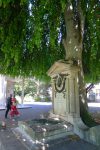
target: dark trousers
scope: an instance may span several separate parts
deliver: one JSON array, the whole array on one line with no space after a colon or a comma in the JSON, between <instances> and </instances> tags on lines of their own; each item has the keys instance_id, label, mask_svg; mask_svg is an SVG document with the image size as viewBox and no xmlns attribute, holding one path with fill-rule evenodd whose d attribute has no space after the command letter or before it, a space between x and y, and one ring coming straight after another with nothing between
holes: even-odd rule
<instances>
[{"instance_id":1,"label":"dark trousers","mask_svg":"<svg viewBox=\"0 0 100 150\"><path fill-rule=\"evenodd\" d=\"M8 112L9 112L11 108L12 107L8 106L5 113L5 118L7 118Z\"/></svg>"}]
</instances>

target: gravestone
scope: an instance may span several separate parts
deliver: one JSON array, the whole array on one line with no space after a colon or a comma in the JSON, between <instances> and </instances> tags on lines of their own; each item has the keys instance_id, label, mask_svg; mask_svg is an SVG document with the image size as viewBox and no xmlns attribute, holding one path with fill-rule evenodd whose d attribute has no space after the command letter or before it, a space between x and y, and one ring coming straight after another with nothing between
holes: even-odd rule
<instances>
[{"instance_id":1,"label":"gravestone","mask_svg":"<svg viewBox=\"0 0 100 150\"><path fill-rule=\"evenodd\" d=\"M48 74L51 78L52 82L52 88L53 96L52 94L53 106L53 114L57 115L67 121L71 122L73 125L76 119L80 119L80 113L79 96L79 88L77 82L78 78L78 74L79 68L76 66L74 66L72 61L65 62L59 61L58 62L54 62L56 63L48 70Z\"/></svg>"},{"instance_id":2,"label":"gravestone","mask_svg":"<svg viewBox=\"0 0 100 150\"><path fill-rule=\"evenodd\" d=\"M51 77L52 89L52 95L53 109L51 113L52 118L53 117L58 116L56 117L61 118L66 121L72 124L74 128L74 133L75 133L81 137L83 139L91 143L93 143L97 145L100 145L100 134L96 132L99 128L100 130L100 126L97 126L90 128L84 124L80 116L80 109L79 94L78 75L79 69L77 65L75 65L73 61L64 61L60 60L60 61L55 62L48 71L47 74Z\"/></svg>"},{"instance_id":3,"label":"gravestone","mask_svg":"<svg viewBox=\"0 0 100 150\"><path fill-rule=\"evenodd\" d=\"M72 136L77 134L81 138L93 144L98 145L100 146L100 133L96 131L100 130L100 126L90 128L85 125L81 119L80 114L79 92L78 77L79 70L78 66L73 63L73 61L57 61L59 62L55 62L53 66L48 70L47 74L51 77L52 85L52 95L53 109L48 118L47 117L41 118L35 120L27 121L19 121L19 126L17 130L19 132L23 135L27 137L28 136L30 137L32 141L41 143L44 145L48 144L52 140L54 144L56 140L60 141L64 136L66 140L70 134Z\"/></svg>"}]
</instances>

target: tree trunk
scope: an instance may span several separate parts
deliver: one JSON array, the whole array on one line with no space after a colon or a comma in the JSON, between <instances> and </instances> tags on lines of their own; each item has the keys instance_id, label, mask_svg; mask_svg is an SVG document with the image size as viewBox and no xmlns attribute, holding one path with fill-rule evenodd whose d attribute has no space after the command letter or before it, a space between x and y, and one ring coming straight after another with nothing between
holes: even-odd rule
<instances>
[{"instance_id":1,"label":"tree trunk","mask_svg":"<svg viewBox=\"0 0 100 150\"><path fill-rule=\"evenodd\" d=\"M37 96L40 97L40 84L41 84L39 80L37 82Z\"/></svg>"},{"instance_id":2,"label":"tree trunk","mask_svg":"<svg viewBox=\"0 0 100 150\"><path fill-rule=\"evenodd\" d=\"M83 39L84 19L81 9L79 2L77 5L76 12L75 12L71 3L69 1L69 6L68 4L65 10L65 14L64 12L65 17L66 31L67 31L66 36L66 37L63 41L64 47L66 51L66 60L70 60L73 61L74 65L75 65L79 66L80 70L79 71L78 79L79 91L80 109L80 115L83 121L84 120L86 122L84 118L84 115L88 115L87 110L88 106L87 108L86 91L84 81L84 77L82 63L82 47L83 43L82 45Z\"/></svg>"},{"instance_id":3,"label":"tree trunk","mask_svg":"<svg viewBox=\"0 0 100 150\"><path fill-rule=\"evenodd\" d=\"M21 104L23 104L24 98L24 81L25 81L23 77L22 82L22 87L21 100Z\"/></svg>"}]
</instances>

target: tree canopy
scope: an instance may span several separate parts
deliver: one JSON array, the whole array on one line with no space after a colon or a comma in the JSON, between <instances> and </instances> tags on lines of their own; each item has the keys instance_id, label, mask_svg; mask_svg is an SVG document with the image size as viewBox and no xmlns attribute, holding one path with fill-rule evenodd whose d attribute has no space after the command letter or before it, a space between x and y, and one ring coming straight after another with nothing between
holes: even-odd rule
<instances>
[{"instance_id":1,"label":"tree canopy","mask_svg":"<svg viewBox=\"0 0 100 150\"><path fill-rule=\"evenodd\" d=\"M95 81L100 80L100 52L99 48L100 42L100 35L99 37L100 31L99 27L100 23L99 17L100 18L99 10L100 0L80 0L82 1L77 0L51 0L47 1L43 0L28 0L30 1L24 0L1 0L0 3L0 73L9 75L14 76L35 76L39 78L46 78L46 73L50 66L56 61L60 59L65 59L65 52L62 41L65 38L67 29L65 28L64 13L66 6L69 1L71 2L74 10L74 16L78 16L78 3L80 3L83 14L85 17L84 35L83 44L83 50L82 55L83 67L86 79L86 80L91 81Z\"/></svg>"}]
</instances>

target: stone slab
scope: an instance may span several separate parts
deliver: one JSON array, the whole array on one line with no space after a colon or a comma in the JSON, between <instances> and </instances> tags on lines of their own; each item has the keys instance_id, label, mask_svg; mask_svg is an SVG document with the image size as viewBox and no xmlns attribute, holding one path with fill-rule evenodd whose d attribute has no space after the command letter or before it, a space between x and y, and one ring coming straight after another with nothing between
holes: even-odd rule
<instances>
[{"instance_id":1,"label":"stone slab","mask_svg":"<svg viewBox=\"0 0 100 150\"><path fill-rule=\"evenodd\" d=\"M38 140L39 141L43 141L41 142L46 141L56 139L64 136L73 134L73 127L70 123L63 121L59 120L59 121L52 119L33 119L35 120L27 121L25 122L21 121L17 124L19 124L19 128L23 131L27 133L34 141Z\"/></svg>"}]
</instances>

